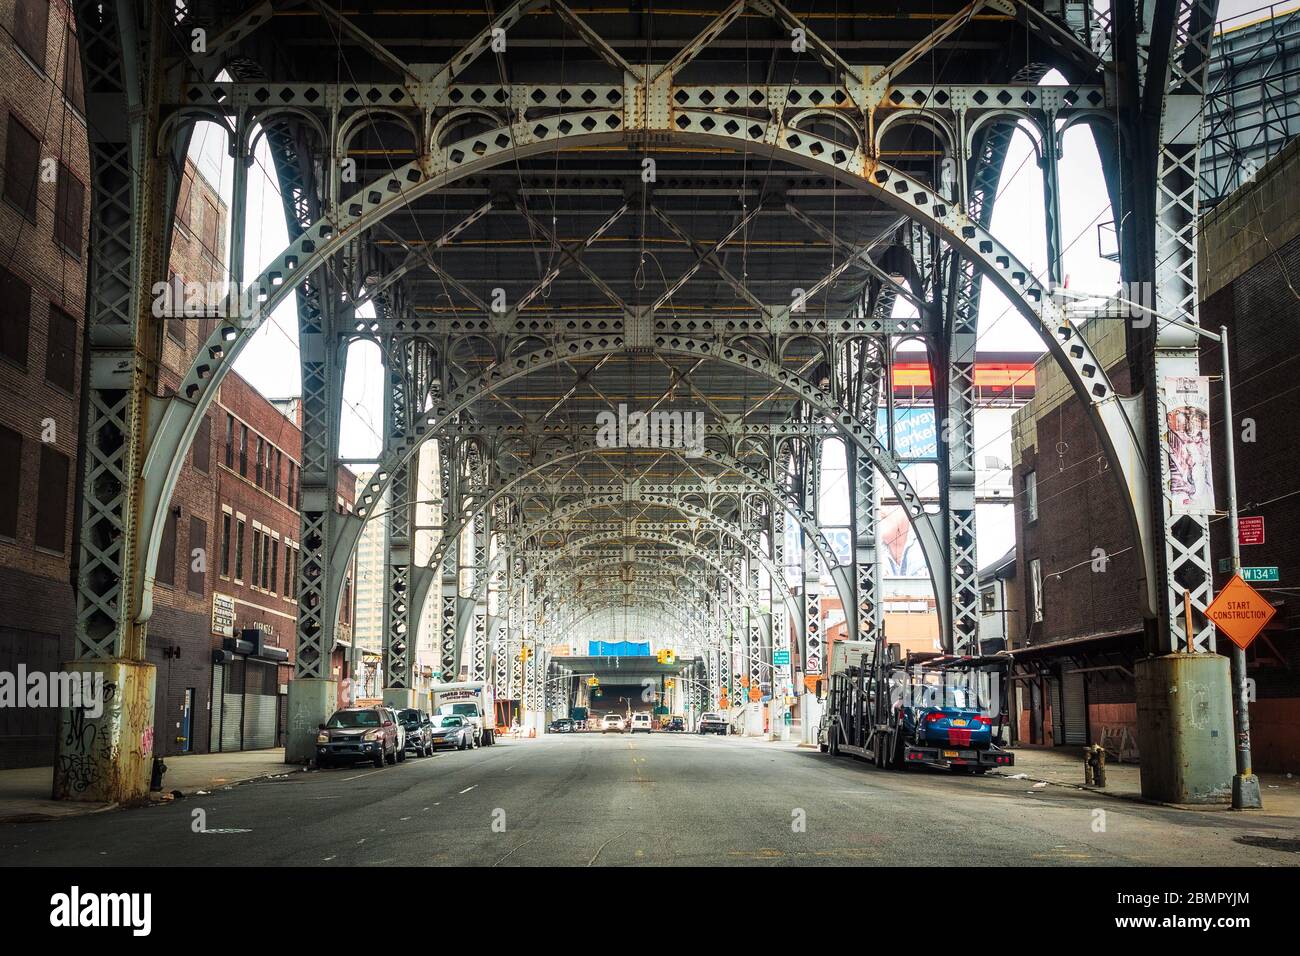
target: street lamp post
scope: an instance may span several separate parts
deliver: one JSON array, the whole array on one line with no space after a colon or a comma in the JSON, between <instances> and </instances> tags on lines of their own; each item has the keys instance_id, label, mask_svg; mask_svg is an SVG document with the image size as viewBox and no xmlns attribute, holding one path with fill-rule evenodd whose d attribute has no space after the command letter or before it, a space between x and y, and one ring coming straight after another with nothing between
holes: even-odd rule
<instances>
[{"instance_id":1,"label":"street lamp post","mask_svg":"<svg viewBox=\"0 0 1300 956\"><path fill-rule=\"evenodd\" d=\"M1237 774L1233 778L1232 805L1234 809L1262 809L1262 797L1258 779L1253 773L1250 735L1249 702L1245 650L1234 642L1230 653L1234 688L1234 712L1237 724L1236 743ZM1222 378L1225 412L1227 489L1230 525L1230 545L1232 573L1239 576L1242 567L1240 553L1238 504L1235 472L1234 425L1227 326L1220 326L1219 340L1222 363Z\"/></svg>"}]
</instances>

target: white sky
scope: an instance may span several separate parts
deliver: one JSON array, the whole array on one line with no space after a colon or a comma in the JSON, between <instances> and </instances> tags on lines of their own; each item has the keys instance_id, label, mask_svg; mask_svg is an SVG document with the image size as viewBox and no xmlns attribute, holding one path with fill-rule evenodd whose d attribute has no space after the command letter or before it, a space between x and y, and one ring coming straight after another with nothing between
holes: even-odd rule
<instances>
[{"instance_id":1,"label":"white sky","mask_svg":"<svg viewBox=\"0 0 1300 956\"><path fill-rule=\"evenodd\" d=\"M1060 164L1063 272L1071 290L1112 292L1118 279L1118 265L1098 257L1097 225L1112 218L1092 135L1082 124L1066 132ZM990 228L1039 278L1045 277L1046 247L1040 172L1027 134L1019 133L1010 147ZM268 398L300 394L295 301L291 295L255 335L236 360L235 369ZM377 347L354 345L345 383L340 449L343 457L360 458L377 454L381 442L383 372ZM269 260L287 244L287 233L270 155L262 139L249 178L249 216L244 276L256 276ZM1044 351L1040 338L999 292L986 282L981 298L979 346L982 351ZM211 123L199 123L189 153L205 176L217 185L228 203L232 192L233 168L222 131ZM1012 544L1012 516L1008 507L981 506L979 529L980 562L995 559ZM988 453L1010 460L1009 418L1001 415L977 423L977 459ZM1220 21L1261 9L1258 0L1220 0ZM1060 74L1052 73L1043 82L1061 82ZM1300 3L1279 4L1278 9L1292 9Z\"/></svg>"}]
</instances>

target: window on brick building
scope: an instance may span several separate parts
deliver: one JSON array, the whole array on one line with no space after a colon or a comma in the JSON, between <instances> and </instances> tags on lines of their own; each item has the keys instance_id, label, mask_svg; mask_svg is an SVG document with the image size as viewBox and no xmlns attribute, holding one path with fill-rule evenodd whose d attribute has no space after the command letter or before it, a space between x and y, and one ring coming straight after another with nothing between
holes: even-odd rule
<instances>
[{"instance_id":1,"label":"window on brick building","mask_svg":"<svg viewBox=\"0 0 1300 956\"><path fill-rule=\"evenodd\" d=\"M5 317L0 323L0 355L25 369L27 365L31 304L31 290L29 284L0 265L0 305L5 309Z\"/></svg>"},{"instance_id":2,"label":"window on brick building","mask_svg":"<svg viewBox=\"0 0 1300 956\"><path fill-rule=\"evenodd\" d=\"M191 222L191 197L193 178L188 172L183 175L177 201L176 218L189 230Z\"/></svg>"},{"instance_id":3,"label":"window on brick building","mask_svg":"<svg viewBox=\"0 0 1300 956\"><path fill-rule=\"evenodd\" d=\"M158 583L174 586L177 548L177 515L175 509L169 509L164 526L157 563L155 579Z\"/></svg>"},{"instance_id":4,"label":"window on brick building","mask_svg":"<svg viewBox=\"0 0 1300 956\"><path fill-rule=\"evenodd\" d=\"M261 586L263 590L270 591L271 587L270 564L270 551L271 537L269 532L264 532L262 545L263 549L262 556L262 575Z\"/></svg>"},{"instance_id":5,"label":"window on brick building","mask_svg":"<svg viewBox=\"0 0 1300 956\"><path fill-rule=\"evenodd\" d=\"M218 213L217 208L208 198L204 197L203 209L202 240L204 248L214 258L220 259L218 221Z\"/></svg>"},{"instance_id":6,"label":"window on brick building","mask_svg":"<svg viewBox=\"0 0 1300 956\"><path fill-rule=\"evenodd\" d=\"M264 476L263 458L264 454L264 443L261 437L257 435L255 447L255 479L256 483L260 488L263 484Z\"/></svg>"},{"instance_id":7,"label":"window on brick building","mask_svg":"<svg viewBox=\"0 0 1300 956\"><path fill-rule=\"evenodd\" d=\"M230 513L223 513L222 520L220 564L220 573L222 577L229 578L230 572L232 517Z\"/></svg>"},{"instance_id":8,"label":"window on brick building","mask_svg":"<svg viewBox=\"0 0 1300 956\"><path fill-rule=\"evenodd\" d=\"M1043 579L1040 559L1034 558L1029 561L1031 589L1030 597L1031 601L1031 621L1036 623L1044 621L1044 606Z\"/></svg>"},{"instance_id":9,"label":"window on brick building","mask_svg":"<svg viewBox=\"0 0 1300 956\"><path fill-rule=\"evenodd\" d=\"M17 0L14 19L14 37L18 45L37 66L44 70L46 63L46 49L48 33L49 11L49 0Z\"/></svg>"},{"instance_id":10,"label":"window on brick building","mask_svg":"<svg viewBox=\"0 0 1300 956\"><path fill-rule=\"evenodd\" d=\"M288 597L292 597L295 595L294 584L294 578L297 555L297 550L286 544L285 552L284 573L284 589L283 593Z\"/></svg>"},{"instance_id":11,"label":"window on brick building","mask_svg":"<svg viewBox=\"0 0 1300 956\"><path fill-rule=\"evenodd\" d=\"M164 321L169 338L183 345L186 341L184 319L179 317L184 315L184 278L174 272L169 272L166 308L165 313L168 317Z\"/></svg>"},{"instance_id":12,"label":"window on brick building","mask_svg":"<svg viewBox=\"0 0 1300 956\"><path fill-rule=\"evenodd\" d=\"M69 458L56 451L47 444L42 444L38 482L35 542L37 546L62 553L65 549L65 536L68 502Z\"/></svg>"},{"instance_id":13,"label":"window on brick building","mask_svg":"<svg viewBox=\"0 0 1300 956\"><path fill-rule=\"evenodd\" d=\"M0 537L16 539L19 507L21 470L22 434L0 425Z\"/></svg>"},{"instance_id":14,"label":"window on brick building","mask_svg":"<svg viewBox=\"0 0 1300 956\"><path fill-rule=\"evenodd\" d=\"M232 415L227 414L227 421L225 447L225 461L226 467L233 469L234 463L234 437L235 423Z\"/></svg>"},{"instance_id":15,"label":"window on brick building","mask_svg":"<svg viewBox=\"0 0 1300 956\"><path fill-rule=\"evenodd\" d=\"M74 390L77 348L77 338L76 321L72 316L51 304L49 309L45 380L69 393Z\"/></svg>"},{"instance_id":16,"label":"window on brick building","mask_svg":"<svg viewBox=\"0 0 1300 956\"><path fill-rule=\"evenodd\" d=\"M270 573L269 578L270 584L269 588L272 593L275 593L278 583L278 567L280 543L278 539L273 539L271 545L271 552Z\"/></svg>"},{"instance_id":17,"label":"window on brick building","mask_svg":"<svg viewBox=\"0 0 1300 956\"><path fill-rule=\"evenodd\" d=\"M1031 470L1025 473L1023 480L1025 501L1025 511L1028 521L1035 521L1039 518L1036 478L1036 471Z\"/></svg>"},{"instance_id":18,"label":"window on brick building","mask_svg":"<svg viewBox=\"0 0 1300 956\"><path fill-rule=\"evenodd\" d=\"M69 20L65 33L63 88L66 97L83 115L85 111L84 91L77 39Z\"/></svg>"},{"instance_id":19,"label":"window on brick building","mask_svg":"<svg viewBox=\"0 0 1300 956\"><path fill-rule=\"evenodd\" d=\"M235 578L238 582L243 580L244 558L245 523L241 518L236 524L235 561Z\"/></svg>"},{"instance_id":20,"label":"window on brick building","mask_svg":"<svg viewBox=\"0 0 1300 956\"><path fill-rule=\"evenodd\" d=\"M247 425L240 423L239 469L239 473L243 476L247 476L248 429Z\"/></svg>"},{"instance_id":21,"label":"window on brick building","mask_svg":"<svg viewBox=\"0 0 1300 956\"><path fill-rule=\"evenodd\" d=\"M85 187L66 165L60 162L58 170L54 232L55 239L69 252L80 259L82 249L85 196Z\"/></svg>"},{"instance_id":22,"label":"window on brick building","mask_svg":"<svg viewBox=\"0 0 1300 956\"><path fill-rule=\"evenodd\" d=\"M274 493L278 500L281 495L283 459L281 450L276 449L275 456L274 485Z\"/></svg>"},{"instance_id":23,"label":"window on brick building","mask_svg":"<svg viewBox=\"0 0 1300 956\"><path fill-rule=\"evenodd\" d=\"M286 499L289 506L294 508L297 498L297 466L291 459L288 466L287 493Z\"/></svg>"},{"instance_id":24,"label":"window on brick building","mask_svg":"<svg viewBox=\"0 0 1300 956\"><path fill-rule=\"evenodd\" d=\"M262 569L261 559L262 551L262 530L255 526L252 532L251 570L250 583L254 588L260 586Z\"/></svg>"},{"instance_id":25,"label":"window on brick building","mask_svg":"<svg viewBox=\"0 0 1300 956\"><path fill-rule=\"evenodd\" d=\"M35 221L37 205L37 185L40 155L40 140L22 124L11 111L8 119L4 175L4 197L26 215L28 219Z\"/></svg>"},{"instance_id":26,"label":"window on brick building","mask_svg":"<svg viewBox=\"0 0 1300 956\"><path fill-rule=\"evenodd\" d=\"M201 420L194 441L192 455L192 462L195 469L206 474L210 471L211 436L211 419L206 413Z\"/></svg>"},{"instance_id":27,"label":"window on brick building","mask_svg":"<svg viewBox=\"0 0 1300 956\"><path fill-rule=\"evenodd\" d=\"M189 541L187 583L187 590L192 594L203 596L205 592L205 585L207 558L206 521L196 516L191 516L189 528Z\"/></svg>"}]
</instances>

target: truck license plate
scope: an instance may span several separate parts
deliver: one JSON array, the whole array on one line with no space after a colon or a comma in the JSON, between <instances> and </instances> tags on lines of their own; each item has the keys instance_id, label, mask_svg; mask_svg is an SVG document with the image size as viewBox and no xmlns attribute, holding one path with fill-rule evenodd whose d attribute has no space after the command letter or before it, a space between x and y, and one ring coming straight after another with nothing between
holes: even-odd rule
<instances>
[{"instance_id":1,"label":"truck license plate","mask_svg":"<svg viewBox=\"0 0 1300 956\"><path fill-rule=\"evenodd\" d=\"M967 726L967 719L952 719L952 725L956 727L963 727Z\"/></svg>"}]
</instances>

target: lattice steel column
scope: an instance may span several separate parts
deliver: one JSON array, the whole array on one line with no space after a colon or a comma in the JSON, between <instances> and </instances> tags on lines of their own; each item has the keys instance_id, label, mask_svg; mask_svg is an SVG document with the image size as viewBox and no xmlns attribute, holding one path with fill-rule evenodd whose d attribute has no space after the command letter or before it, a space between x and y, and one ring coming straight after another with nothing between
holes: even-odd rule
<instances>
[{"instance_id":1,"label":"lattice steel column","mask_svg":"<svg viewBox=\"0 0 1300 956\"><path fill-rule=\"evenodd\" d=\"M745 629L733 622L744 621L740 604L743 597L735 587L729 587L728 592L729 623L731 642L730 656L731 672L730 679L733 703L738 700L742 703L746 701L747 688L741 680L748 677L748 670L746 650L748 635ZM739 561L737 578L742 582L746 579L744 564L745 559L743 556Z\"/></svg>"},{"instance_id":2,"label":"lattice steel column","mask_svg":"<svg viewBox=\"0 0 1300 956\"><path fill-rule=\"evenodd\" d=\"M333 710L336 684L331 668L340 593L330 584L337 519L338 434L344 374L334 322L334 307L338 294L327 294L316 302L330 303L318 313L300 307L299 345L302 382L302 443L299 498L301 547L298 557L297 580L298 613L296 634L295 679L290 685L291 728L286 741L286 762L307 762L314 758L316 726Z\"/></svg>"},{"instance_id":3,"label":"lattice steel column","mask_svg":"<svg viewBox=\"0 0 1300 956\"><path fill-rule=\"evenodd\" d=\"M822 626L820 563L807 531L802 531L801 536L803 555L804 579L801 594L802 607L803 669L805 675L821 675L824 671L824 642ZM801 480L801 503L805 511L813 515L819 515L820 471L820 440L810 437L803 458Z\"/></svg>"},{"instance_id":4,"label":"lattice steel column","mask_svg":"<svg viewBox=\"0 0 1300 956\"><path fill-rule=\"evenodd\" d=\"M722 604L729 600L728 587L724 581L719 584L717 621L718 625L718 702L725 698L729 703L734 691L738 686L732 672L732 650L733 644L732 625L723 615Z\"/></svg>"},{"instance_id":5,"label":"lattice steel column","mask_svg":"<svg viewBox=\"0 0 1300 956\"><path fill-rule=\"evenodd\" d=\"M414 653L410 630L411 504L408 466L404 465L392 476L387 493L389 497L386 519L388 527L385 650L385 675L388 688L408 690L412 688L411 676Z\"/></svg>"},{"instance_id":6,"label":"lattice steel column","mask_svg":"<svg viewBox=\"0 0 1300 956\"><path fill-rule=\"evenodd\" d=\"M784 578L785 560L785 523L788 518L784 509L774 506L770 517L769 535L772 563L779 574L769 578L768 606L774 665L773 670L773 698L779 694L787 695L792 692L790 654L790 621L782 595L788 586ZM786 664L775 664L776 657L785 654Z\"/></svg>"},{"instance_id":7,"label":"lattice steel column","mask_svg":"<svg viewBox=\"0 0 1300 956\"><path fill-rule=\"evenodd\" d=\"M487 681L487 619L488 615L487 598L487 588L477 586L487 576L487 557L489 536L488 515L485 511L475 519L473 533L473 556L476 591L480 596L473 610L470 658L470 681Z\"/></svg>"},{"instance_id":8,"label":"lattice steel column","mask_svg":"<svg viewBox=\"0 0 1300 956\"><path fill-rule=\"evenodd\" d=\"M151 582L146 580L151 518L143 508L149 408L155 389L161 321L153 316L149 291L154 280L166 275L166 240L170 233L168 170L157 148L157 116L152 94L161 64L149 53L158 36L137 36L135 19L117 20L130 7L82 3L76 8L87 101L121 112L111 131L93 129L90 137L91 203L86 319L88 342L85 416L81 433L85 457L78 485L81 520L77 580L76 669L116 689L97 717L81 710L61 710L53 791L54 798L107 802L139 800L147 794L153 746L155 670L145 659Z\"/></svg>"},{"instance_id":9,"label":"lattice steel column","mask_svg":"<svg viewBox=\"0 0 1300 956\"><path fill-rule=\"evenodd\" d=\"M1199 299L1197 287L1197 226L1200 186L1199 168L1204 88L1217 3L1185 0L1167 5L1176 11L1167 80L1162 91L1161 124L1156 157L1155 202L1155 311L1159 317L1155 335L1154 376L1147 389L1155 398L1163 537L1163 601L1160 609L1161 633L1167 635L1169 652L1214 652L1216 631L1204 612L1214 597L1208 521L1214 502L1201 510L1186 508L1171 491L1169 464L1173 456L1165 386L1178 379L1196 378L1200 373L1199 338L1195 332L1159 319L1174 318L1193 327L1199 327ZM1191 606L1191 629L1184 611L1185 599Z\"/></svg>"},{"instance_id":10,"label":"lattice steel column","mask_svg":"<svg viewBox=\"0 0 1300 956\"><path fill-rule=\"evenodd\" d=\"M944 387L937 395L937 407L943 414L939 446L940 498L947 517L947 573L950 607L947 633L942 635L945 648L956 654L979 652L979 598L976 529L976 488L974 414L976 396L975 375L981 277L974 261L948 246L948 283L943 330L933 350ZM984 133L974 156L957 155L957 167L962 173L953 186L953 199L966 204L970 217L982 227L987 229L1010 134L997 128ZM1050 252L1055 247L1059 263L1060 238L1059 205L1047 213ZM1055 155L1044 163L1045 176L1056 171ZM964 141L965 111L958 111L957 120ZM1045 196L1056 197L1050 190Z\"/></svg>"},{"instance_id":11,"label":"lattice steel column","mask_svg":"<svg viewBox=\"0 0 1300 956\"><path fill-rule=\"evenodd\" d=\"M454 442L446 442L441 446L440 463L442 482L441 526L444 539L438 543L444 550L439 585L439 642L438 647L441 679L444 683L458 680L457 634L459 599L459 561L460 543L459 538L449 541L448 537L460 510L460 487L458 463L454 461Z\"/></svg>"},{"instance_id":12,"label":"lattice steel column","mask_svg":"<svg viewBox=\"0 0 1300 956\"><path fill-rule=\"evenodd\" d=\"M858 640L875 642L881 622L881 608L879 600L880 568L877 552L878 545L875 470L869 458L850 448L848 452L852 487L852 512L854 547L854 573L855 607Z\"/></svg>"},{"instance_id":13,"label":"lattice steel column","mask_svg":"<svg viewBox=\"0 0 1300 956\"><path fill-rule=\"evenodd\" d=\"M762 688L765 663L770 665L770 661L764 661L763 648L762 622L756 602L759 591L759 562L751 555L747 555L744 560L746 575L744 581L750 594L745 606L747 667L750 688ZM746 535L752 547L761 548L759 516L751 506L746 517Z\"/></svg>"}]
</instances>

